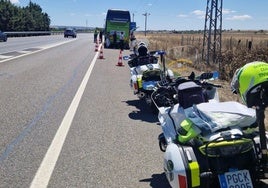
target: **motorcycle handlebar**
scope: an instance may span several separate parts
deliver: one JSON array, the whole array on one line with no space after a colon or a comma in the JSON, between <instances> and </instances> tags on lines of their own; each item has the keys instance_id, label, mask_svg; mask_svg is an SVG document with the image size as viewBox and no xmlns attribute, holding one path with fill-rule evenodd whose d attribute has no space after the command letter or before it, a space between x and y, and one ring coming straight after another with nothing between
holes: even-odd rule
<instances>
[{"instance_id":1,"label":"motorcycle handlebar","mask_svg":"<svg viewBox=\"0 0 268 188\"><path fill-rule=\"evenodd\" d=\"M209 86L218 88L222 88L222 86L220 85L210 83L206 82L204 82L200 85L207 86Z\"/></svg>"},{"instance_id":2,"label":"motorcycle handlebar","mask_svg":"<svg viewBox=\"0 0 268 188\"><path fill-rule=\"evenodd\" d=\"M177 93L176 92L172 86L161 86L159 87L153 92L151 96L152 100L155 104L157 107L164 106L171 106L173 102L174 98L173 100L173 94Z\"/></svg>"},{"instance_id":3,"label":"motorcycle handlebar","mask_svg":"<svg viewBox=\"0 0 268 188\"><path fill-rule=\"evenodd\" d=\"M179 77L174 80L170 82L166 80L164 80L160 81L151 96L152 99L156 106L170 106L171 102L175 102L176 104L177 98L173 98L178 94L177 92L177 88L180 84L191 81L202 87L203 89L208 90L211 88L222 88L222 86L220 85L215 84L211 83L205 81L205 78L210 79L211 78L213 74L209 73L203 73L201 76L195 77L194 71L190 76L186 77Z\"/></svg>"}]
</instances>

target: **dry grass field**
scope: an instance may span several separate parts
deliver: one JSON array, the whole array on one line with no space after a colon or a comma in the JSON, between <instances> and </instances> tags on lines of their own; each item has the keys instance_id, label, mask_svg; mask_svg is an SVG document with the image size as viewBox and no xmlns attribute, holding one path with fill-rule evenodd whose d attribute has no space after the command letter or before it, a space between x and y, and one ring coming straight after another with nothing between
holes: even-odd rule
<instances>
[{"instance_id":1,"label":"dry grass field","mask_svg":"<svg viewBox=\"0 0 268 188\"><path fill-rule=\"evenodd\" d=\"M216 66L214 63L213 69L217 68L220 73L222 79L229 81L233 74L236 69L240 67L249 62L256 61L264 61L268 62L268 33L262 32L249 31L245 32L226 31L222 33L222 52L223 53L219 54L220 64ZM137 36L138 39L147 41L149 45L149 50L165 50L167 53L167 57L168 63L178 62L182 62L187 63L204 72L207 68L211 68L206 65L204 67L205 60L202 59L203 41L203 34L190 34L168 33L147 33L146 38L143 33L138 33Z\"/></svg>"},{"instance_id":2,"label":"dry grass field","mask_svg":"<svg viewBox=\"0 0 268 188\"><path fill-rule=\"evenodd\" d=\"M160 49L166 51L167 55L167 64L173 67L177 73L177 68L178 63L192 67L201 71L205 71L215 69L220 72L220 78L223 80L230 81L235 70L240 67L247 63L254 61L263 61L268 62L268 32L262 31L243 31L245 32L239 31L227 31L222 33L222 52L219 56L219 63L217 64L210 63L210 67L202 58L203 42L203 34L199 33L195 34L162 33L147 33L146 38L143 33L137 33L136 37L140 40L146 41L148 44L149 50L158 50ZM178 75L182 71L178 68Z\"/></svg>"},{"instance_id":3,"label":"dry grass field","mask_svg":"<svg viewBox=\"0 0 268 188\"><path fill-rule=\"evenodd\" d=\"M240 101L239 97L231 92L230 86L230 82L235 70L247 63L255 61L263 61L268 62L268 32L261 31L259 32L252 31L242 32L243 31L230 31L222 33L222 52L220 56L220 64L213 64L208 65L205 60L202 60L203 38L203 34L189 34L167 33L147 33L146 38L143 33L137 33L136 36L139 41L146 41L148 44L149 51L158 50L163 50L167 52L166 60L168 67L172 69L177 75L187 76L193 71L197 72L197 73L216 70L220 73L220 78L217 82L223 86L223 88L219 89L220 101L229 101L231 100ZM266 111L266 117L268 117L268 111ZM268 120L266 120L266 124L268 127Z\"/></svg>"}]
</instances>

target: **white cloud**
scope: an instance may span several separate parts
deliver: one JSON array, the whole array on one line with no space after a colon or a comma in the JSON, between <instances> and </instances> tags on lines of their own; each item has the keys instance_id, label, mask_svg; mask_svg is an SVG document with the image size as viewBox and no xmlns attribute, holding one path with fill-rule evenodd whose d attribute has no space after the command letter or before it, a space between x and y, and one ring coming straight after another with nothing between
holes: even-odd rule
<instances>
[{"instance_id":1,"label":"white cloud","mask_svg":"<svg viewBox=\"0 0 268 188\"><path fill-rule=\"evenodd\" d=\"M231 17L225 18L228 20L243 20L241 21L245 20L248 20L253 18L249 15L236 15Z\"/></svg>"},{"instance_id":2,"label":"white cloud","mask_svg":"<svg viewBox=\"0 0 268 188\"><path fill-rule=\"evenodd\" d=\"M193 14L197 16L197 17L201 19L205 18L205 11L199 10L195 10L191 12Z\"/></svg>"},{"instance_id":3,"label":"white cloud","mask_svg":"<svg viewBox=\"0 0 268 188\"><path fill-rule=\"evenodd\" d=\"M178 15L177 16L177 17L182 18L188 17L188 15L184 14L180 14Z\"/></svg>"},{"instance_id":4,"label":"white cloud","mask_svg":"<svg viewBox=\"0 0 268 188\"><path fill-rule=\"evenodd\" d=\"M10 0L11 3L15 4L19 4L20 3L19 0Z\"/></svg>"},{"instance_id":5,"label":"white cloud","mask_svg":"<svg viewBox=\"0 0 268 188\"><path fill-rule=\"evenodd\" d=\"M86 17L98 17L102 16L100 17L106 16L107 13L105 12L103 12L99 14L93 14L87 13L83 15ZM74 13L73 16L75 15Z\"/></svg>"},{"instance_id":6,"label":"white cloud","mask_svg":"<svg viewBox=\"0 0 268 188\"><path fill-rule=\"evenodd\" d=\"M202 10L195 10L190 13L194 15L197 16L198 19L205 19L206 12Z\"/></svg>"},{"instance_id":7,"label":"white cloud","mask_svg":"<svg viewBox=\"0 0 268 188\"><path fill-rule=\"evenodd\" d=\"M199 10L195 10L191 12L193 13L192 14L198 15L198 16L206 14L205 13L205 11Z\"/></svg>"},{"instance_id":8,"label":"white cloud","mask_svg":"<svg viewBox=\"0 0 268 188\"><path fill-rule=\"evenodd\" d=\"M199 18L205 18L205 16L206 12L202 10L195 10L190 13L193 14L197 16ZM224 9L223 8L222 13L226 15L229 14L235 13L236 11L228 9Z\"/></svg>"},{"instance_id":9,"label":"white cloud","mask_svg":"<svg viewBox=\"0 0 268 188\"><path fill-rule=\"evenodd\" d=\"M231 14L236 12L236 11L228 9L223 9L222 12L224 14Z\"/></svg>"}]
</instances>

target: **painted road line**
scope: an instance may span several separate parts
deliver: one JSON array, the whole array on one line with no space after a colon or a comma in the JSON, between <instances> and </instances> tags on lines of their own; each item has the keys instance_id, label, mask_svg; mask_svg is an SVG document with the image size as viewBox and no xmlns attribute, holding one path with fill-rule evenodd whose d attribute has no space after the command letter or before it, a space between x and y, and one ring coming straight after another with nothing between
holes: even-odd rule
<instances>
[{"instance_id":1,"label":"painted road line","mask_svg":"<svg viewBox=\"0 0 268 188\"><path fill-rule=\"evenodd\" d=\"M54 169L62 148L69 130L71 125L77 109L79 105L80 101L85 89L92 71L96 61L99 53L97 52L94 57L94 58L91 63L89 68L86 73L85 77L84 77L70 106L63 119L61 124L58 129L54 138L49 148L48 149L46 154L31 184L30 188L43 188L47 187L48 184Z\"/></svg>"},{"instance_id":2,"label":"painted road line","mask_svg":"<svg viewBox=\"0 0 268 188\"><path fill-rule=\"evenodd\" d=\"M14 56L1 55L0 54L0 59L5 59L13 57Z\"/></svg>"},{"instance_id":3,"label":"painted road line","mask_svg":"<svg viewBox=\"0 0 268 188\"><path fill-rule=\"evenodd\" d=\"M22 50L17 52L25 54L28 53L33 51L26 50ZM39 48L38 50L40 50Z\"/></svg>"},{"instance_id":4,"label":"painted road line","mask_svg":"<svg viewBox=\"0 0 268 188\"><path fill-rule=\"evenodd\" d=\"M11 60L19 58L25 56L39 52L47 49L62 45L66 43L68 43L73 41L75 40L68 40L70 41L66 41L53 44L43 46L34 48L37 50L30 51L26 49L21 51L27 51L29 52L25 53L19 53L20 51L16 52L9 52L12 53L17 53L16 55L8 57L9 58L1 58L1 56L7 57L7 56L2 54L2 56L0 53L0 63L1 63ZM1 60L2 59L4 60Z\"/></svg>"}]
</instances>

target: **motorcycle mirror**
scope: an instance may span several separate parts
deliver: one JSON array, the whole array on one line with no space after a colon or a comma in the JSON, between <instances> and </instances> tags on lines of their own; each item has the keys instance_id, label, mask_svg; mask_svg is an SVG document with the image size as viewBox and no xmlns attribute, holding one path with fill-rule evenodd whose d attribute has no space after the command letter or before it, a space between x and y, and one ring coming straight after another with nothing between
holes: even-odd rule
<instances>
[{"instance_id":1,"label":"motorcycle mirror","mask_svg":"<svg viewBox=\"0 0 268 188\"><path fill-rule=\"evenodd\" d=\"M157 52L159 51L150 51L149 54L155 56L153 55L157 55Z\"/></svg>"},{"instance_id":2,"label":"motorcycle mirror","mask_svg":"<svg viewBox=\"0 0 268 188\"><path fill-rule=\"evenodd\" d=\"M202 73L199 77L200 80L204 80L213 79L214 80L219 78L219 72L217 71L213 71L215 72L207 73Z\"/></svg>"},{"instance_id":3,"label":"motorcycle mirror","mask_svg":"<svg viewBox=\"0 0 268 188\"><path fill-rule=\"evenodd\" d=\"M131 58L129 56L123 56L123 60L127 61Z\"/></svg>"},{"instance_id":4,"label":"motorcycle mirror","mask_svg":"<svg viewBox=\"0 0 268 188\"><path fill-rule=\"evenodd\" d=\"M201 80L207 80L213 78L213 73L202 73L199 78Z\"/></svg>"},{"instance_id":5,"label":"motorcycle mirror","mask_svg":"<svg viewBox=\"0 0 268 188\"><path fill-rule=\"evenodd\" d=\"M213 79L218 79L219 77L219 72L218 71L214 71L213 74Z\"/></svg>"},{"instance_id":6,"label":"motorcycle mirror","mask_svg":"<svg viewBox=\"0 0 268 188\"><path fill-rule=\"evenodd\" d=\"M188 79L193 80L195 79L195 74L196 73L192 72L191 73L188 77ZM202 75L201 74L201 76L202 76Z\"/></svg>"},{"instance_id":7,"label":"motorcycle mirror","mask_svg":"<svg viewBox=\"0 0 268 188\"><path fill-rule=\"evenodd\" d=\"M157 54L160 55L165 55L166 54L165 51L161 50L157 51Z\"/></svg>"}]
</instances>

